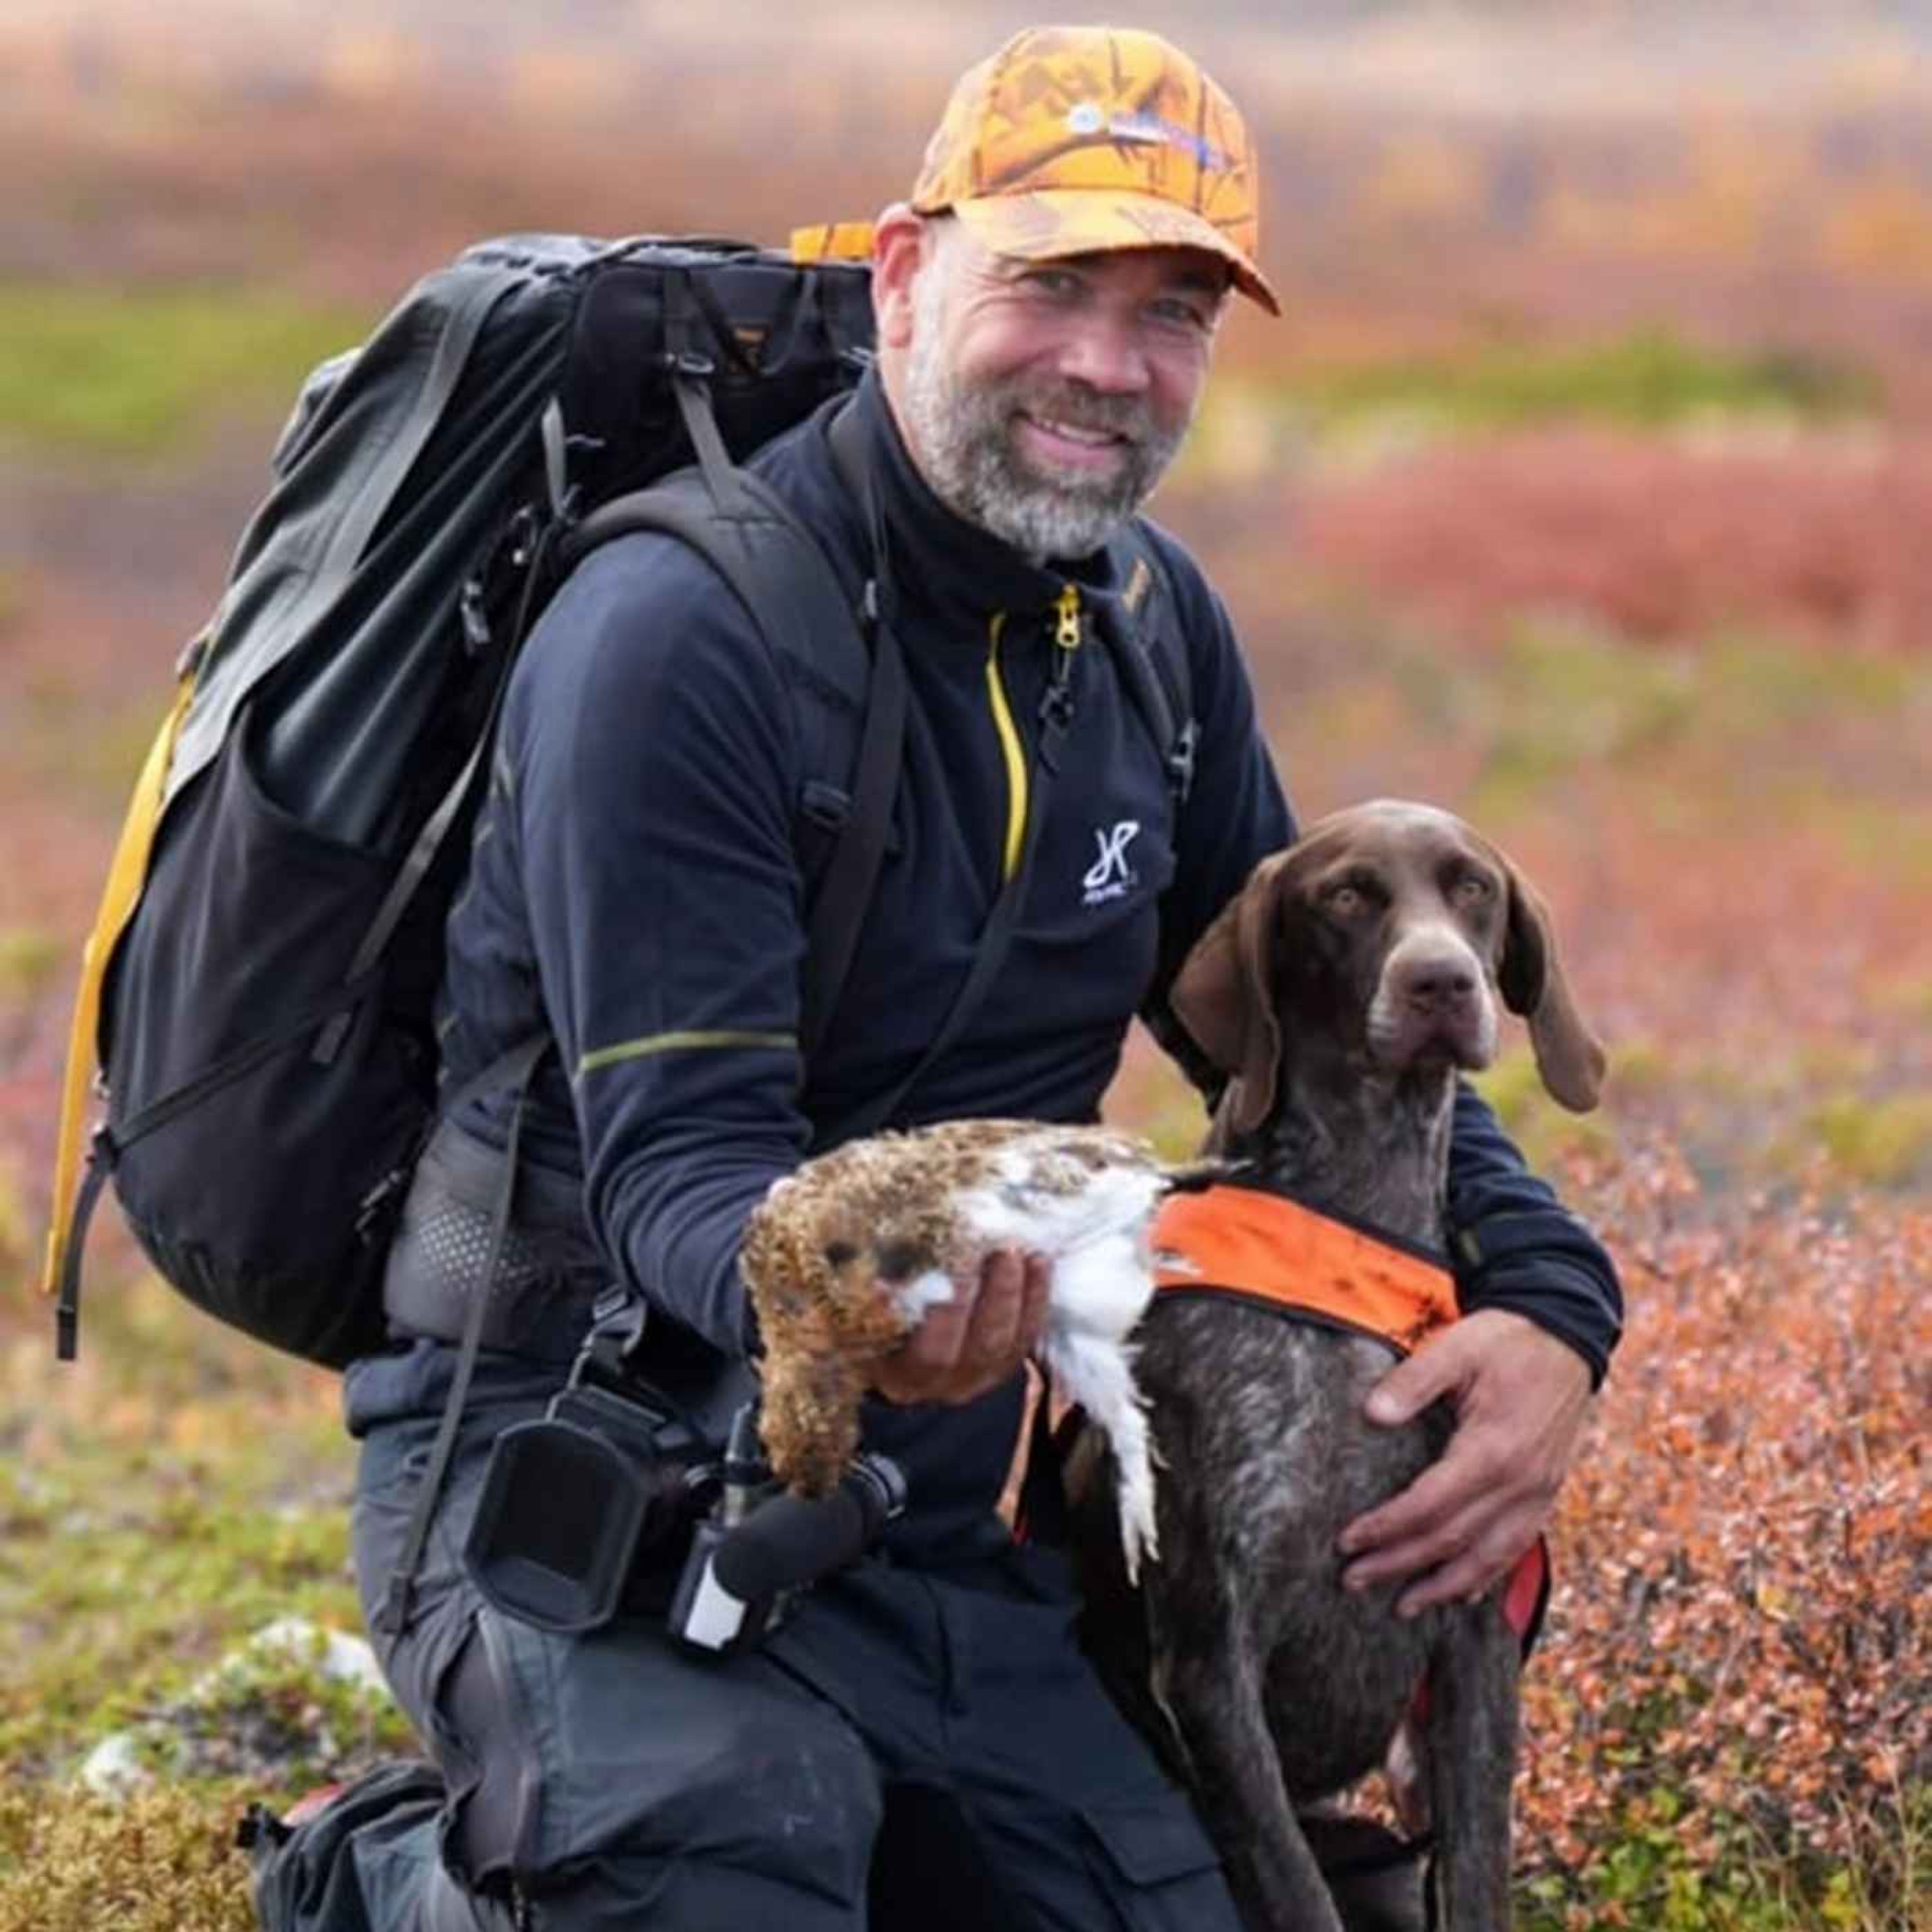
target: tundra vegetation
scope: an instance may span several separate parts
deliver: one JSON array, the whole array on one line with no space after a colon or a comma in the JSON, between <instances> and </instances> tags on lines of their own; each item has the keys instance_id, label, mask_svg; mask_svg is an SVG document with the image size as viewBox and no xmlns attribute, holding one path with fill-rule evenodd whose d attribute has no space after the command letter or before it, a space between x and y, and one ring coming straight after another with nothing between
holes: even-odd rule
<instances>
[{"instance_id":1,"label":"tundra vegetation","mask_svg":"<svg viewBox=\"0 0 1932 1932\"><path fill-rule=\"evenodd\" d=\"M1534 1932L1923 1932L1932 1925L1932 1511L1924 1485L1932 1244L1932 401L1922 349L1932 323L1932 106L1882 41L1760 111L1738 91L1592 116L1312 105L1257 62L1256 118L1270 130L1271 247L1292 314L1272 334L1240 320L1196 445L1158 508L1202 553L1238 620L1290 786L1304 814L1378 794L1430 797L1471 817L1522 860L1553 902L1579 995L1614 1049L1608 1104L1581 1121L1550 1108L1519 1046L1486 1078L1512 1127L1611 1240L1626 1275L1630 1328L1557 1518L1555 1601L1526 1683L1528 1756L1519 1789L1519 1923ZM59 1370L33 1299L72 970L135 766L259 485L280 408L303 372L463 239L525 225L782 233L790 219L860 210L911 154L956 50L878 104L862 144L781 64L734 70L735 118L792 136L782 209L699 87L670 91L647 126L617 112L596 62L530 55L466 83L500 90L482 117L388 41L224 94L209 74L52 35L15 48L36 84L0 103L0 153L17 196L0 238L0 1276L20 1286L0 1316L0 1932L226 1932L250 1924L234 1818L411 1745L395 1712L297 1649L237 1654L277 1618L354 1630L345 1522L350 1462L332 1381L215 1330L146 1277L108 1214L96 1236L81 1362ZM1180 1151L1200 1130L1196 1106L1137 1039L1112 1109ZM128 1732L131 1796L76 1789L90 1751Z\"/></svg>"}]
</instances>

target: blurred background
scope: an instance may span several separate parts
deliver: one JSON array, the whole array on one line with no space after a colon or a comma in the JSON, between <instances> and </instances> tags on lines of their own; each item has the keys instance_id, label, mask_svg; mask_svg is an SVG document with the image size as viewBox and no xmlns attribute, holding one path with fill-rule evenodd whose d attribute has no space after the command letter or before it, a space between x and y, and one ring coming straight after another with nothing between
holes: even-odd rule
<instances>
[{"instance_id":1,"label":"blurred background","mask_svg":"<svg viewBox=\"0 0 1932 1932\"><path fill-rule=\"evenodd\" d=\"M1185 43L1240 100L1263 154L1263 256L1286 317L1236 316L1190 452L1154 507L1198 550L1232 610L1301 813L1393 792L1456 808L1514 852L1552 902L1579 996L1615 1055L1609 1103L1583 1121L1550 1106L1519 1043L1487 1084L1518 1136L1618 1246L1634 1320L1590 1465L1565 1503L1575 1562L1553 1621L1526 1804L1526 1910L1539 1924L1926 1926L1928 1513L1922 1476L1932 1100L1932 2L1885 0L1199 0L1122 14ZM153 1288L104 1225L87 1359L57 1378L32 1299L72 974L132 775L166 700L175 654L206 617L298 379L465 242L516 229L730 232L781 245L794 223L868 214L908 188L952 79L1033 14L1010 4L562 0L520 10L434 0L6 0L0 32L0 1269L22 1287L2 1310L0 1605L26 1636L0 1677L0 1924L56 1925L37 1792L118 1717L164 1708L223 1642L292 1600L349 1625L338 1531L346 1468L329 1382L228 1342ZM1138 1043L1114 1096L1119 1115L1184 1143L1198 1116ZM282 1775L328 1759L295 1717Z\"/></svg>"}]
</instances>

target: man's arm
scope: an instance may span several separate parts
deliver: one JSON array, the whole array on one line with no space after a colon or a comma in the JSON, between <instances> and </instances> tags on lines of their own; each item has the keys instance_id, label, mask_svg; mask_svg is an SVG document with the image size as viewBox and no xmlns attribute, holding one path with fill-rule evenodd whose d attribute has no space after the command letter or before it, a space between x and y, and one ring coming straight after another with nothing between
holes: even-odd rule
<instances>
[{"instance_id":1,"label":"man's arm","mask_svg":"<svg viewBox=\"0 0 1932 1932\"><path fill-rule=\"evenodd\" d=\"M794 818L800 777L793 693L748 615L700 561L664 538L637 536L598 552L566 584L530 641L506 709L503 740L509 822L544 1005L570 1084L582 1144L589 1220L615 1269L666 1312L728 1353L741 1353L750 1336L736 1258L746 1219L772 1180L796 1164L808 1134L799 1103L798 980L804 944Z\"/></svg>"},{"instance_id":2,"label":"man's arm","mask_svg":"<svg viewBox=\"0 0 1932 1932\"><path fill-rule=\"evenodd\" d=\"M1397 1606L1406 1616L1436 1603L1480 1595L1496 1583L1546 1524L1622 1327L1622 1297L1613 1264L1600 1244L1528 1168L1485 1102L1466 1084L1458 1093L1450 1162L1449 1218L1464 1318L1390 1372L1370 1396L1366 1413L1377 1424L1400 1424L1444 1396L1456 1408L1456 1428L1444 1456L1399 1496L1348 1524L1341 1539L1352 1588L1400 1577L1412 1580Z\"/></svg>"}]
</instances>

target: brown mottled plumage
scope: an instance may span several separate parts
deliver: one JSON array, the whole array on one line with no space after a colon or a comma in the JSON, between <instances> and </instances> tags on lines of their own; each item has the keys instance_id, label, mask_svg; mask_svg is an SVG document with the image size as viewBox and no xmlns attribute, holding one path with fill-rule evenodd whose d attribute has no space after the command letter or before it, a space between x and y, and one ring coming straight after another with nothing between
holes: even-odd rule
<instances>
[{"instance_id":1,"label":"brown mottled plumage","mask_svg":"<svg viewBox=\"0 0 1932 1932\"><path fill-rule=\"evenodd\" d=\"M1125 1340L1152 1292L1147 1227L1169 1177L1146 1144L1110 1130L1010 1120L968 1120L865 1138L808 1162L775 1185L750 1221L741 1262L764 1342L762 1428L775 1474L803 1494L825 1494L836 1485L857 1444L859 1406L876 1363L899 1346L930 1307L951 1300L955 1282L971 1280L987 1253L1001 1246L1040 1252L1054 1261L1054 1286L1042 1354L1064 1394L1083 1402L1114 1442L1122 1470L1124 1534L1132 1565L1143 1546L1153 1554L1150 1445Z\"/></svg>"}]
</instances>

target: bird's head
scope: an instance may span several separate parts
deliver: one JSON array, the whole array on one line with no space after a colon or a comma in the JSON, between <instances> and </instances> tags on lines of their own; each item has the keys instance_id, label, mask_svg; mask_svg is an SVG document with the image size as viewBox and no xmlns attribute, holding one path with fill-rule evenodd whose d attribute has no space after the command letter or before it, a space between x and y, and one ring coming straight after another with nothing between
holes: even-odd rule
<instances>
[{"instance_id":1,"label":"bird's head","mask_svg":"<svg viewBox=\"0 0 1932 1932\"><path fill-rule=\"evenodd\" d=\"M891 1205L835 1190L820 1206L812 1222L811 1239L818 1261L835 1293L848 1301L862 1296L890 1298L909 1315L952 1299L953 1289L947 1256L951 1229L942 1212L930 1202L906 1202Z\"/></svg>"}]
</instances>

